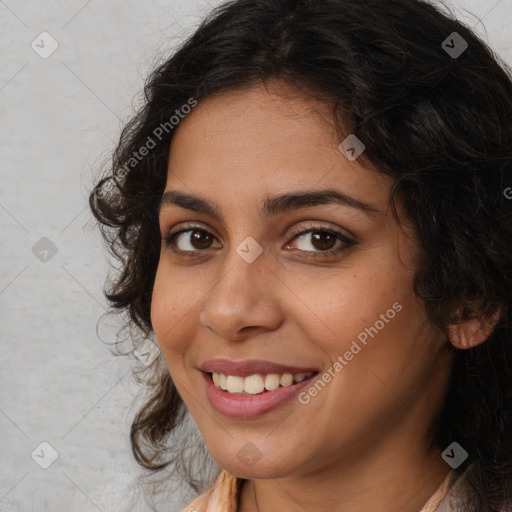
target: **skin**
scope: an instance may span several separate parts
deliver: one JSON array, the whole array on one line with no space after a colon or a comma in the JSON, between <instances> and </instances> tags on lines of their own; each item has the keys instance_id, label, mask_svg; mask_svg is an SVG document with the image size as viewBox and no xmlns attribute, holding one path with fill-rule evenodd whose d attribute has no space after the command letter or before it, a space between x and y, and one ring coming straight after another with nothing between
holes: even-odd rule
<instances>
[{"instance_id":1,"label":"skin","mask_svg":"<svg viewBox=\"0 0 512 512\"><path fill-rule=\"evenodd\" d=\"M383 512L418 512L451 470L431 443L428 433L443 402L452 360L448 339L427 318L425 307L413 294L413 279L420 249L412 228L396 221L388 204L392 178L348 160L337 148L341 140L334 127L328 107L276 81L268 88L258 86L205 99L179 124L171 145L166 189L199 195L218 204L224 220L169 204L160 209L160 227L163 238L171 231L204 228L212 237L194 245L190 230L175 239L175 246L199 256L191 259L175 253L164 241L154 287L151 316L155 335L179 392L219 466L244 479L239 510L243 512L285 510L293 512L376 510ZM217 412L208 401L198 367L209 358L263 359L295 366L316 366L322 376L349 348L359 333L371 326L397 301L403 307L306 406L295 399L264 415L251 419L229 418ZM335 188L377 208L378 214L369 215L358 209L337 204L317 205L266 218L258 210L266 196L322 188ZM324 256L321 251L344 246L342 241L315 242L310 230L311 221L323 228L337 229L357 242L334 256ZM235 250L250 235L264 250L250 265ZM236 453L250 441L262 457L249 467ZM300 240L292 230L310 231Z\"/></svg>"}]
</instances>

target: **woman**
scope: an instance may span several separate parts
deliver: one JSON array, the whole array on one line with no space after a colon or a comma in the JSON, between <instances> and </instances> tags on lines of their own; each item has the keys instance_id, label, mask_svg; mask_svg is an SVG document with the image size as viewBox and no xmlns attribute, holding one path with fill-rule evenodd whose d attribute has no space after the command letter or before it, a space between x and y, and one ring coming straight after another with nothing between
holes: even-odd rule
<instances>
[{"instance_id":1,"label":"woman","mask_svg":"<svg viewBox=\"0 0 512 512\"><path fill-rule=\"evenodd\" d=\"M131 321L148 337L154 335L164 356L154 362L147 380L153 392L133 422L131 438L136 460L155 473L179 461L179 445L168 442L190 412L221 472L186 510L226 512L312 511L512 511L512 359L511 300L512 164L512 84L510 71L471 31L430 4L417 0L234 0L215 10L184 45L151 75L146 86L146 104L124 130L113 160L112 176L104 177L90 197L91 207L122 266L107 295L114 309L129 311Z\"/></svg>"}]
</instances>

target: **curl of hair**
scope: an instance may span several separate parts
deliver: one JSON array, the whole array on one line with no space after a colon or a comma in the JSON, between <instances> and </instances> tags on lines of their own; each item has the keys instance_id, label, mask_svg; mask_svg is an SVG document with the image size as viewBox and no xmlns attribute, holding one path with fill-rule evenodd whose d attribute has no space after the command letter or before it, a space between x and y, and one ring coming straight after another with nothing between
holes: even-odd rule
<instances>
[{"instance_id":1,"label":"curl of hair","mask_svg":"<svg viewBox=\"0 0 512 512\"><path fill-rule=\"evenodd\" d=\"M455 439L470 454L463 467L476 464L470 480L474 495L472 512L496 512L512 504L512 344L511 316L512 290L512 203L503 192L512 185L512 84L510 68L467 27L436 6L421 0L232 0L215 9L173 55L153 72L146 82L144 106L123 130L112 160L112 177L104 176L90 196L90 206L101 227L103 236L122 267L105 294L114 310L127 311L133 324L147 334L151 333L150 307L161 242L158 224L158 207L166 182L169 146L174 130L165 130L155 148L139 162L133 155L151 139L156 139L154 130L190 101L277 80L332 105L333 119L340 135L353 133L367 145L361 160L394 178L390 203L400 200L421 241L422 257L415 279L415 293L424 301L431 320L446 331L447 326L475 317L488 322L498 310L501 318L488 339L476 348L456 351L451 379L432 439L442 451ZM157 473L174 461L175 455L162 460L166 442L183 419L183 404L168 373L149 380L152 393L133 421L131 440L135 458L144 467ZM455 31L469 44L467 50L457 58L452 58L440 44ZM101 191L112 178L116 182L108 194Z\"/></svg>"}]
</instances>

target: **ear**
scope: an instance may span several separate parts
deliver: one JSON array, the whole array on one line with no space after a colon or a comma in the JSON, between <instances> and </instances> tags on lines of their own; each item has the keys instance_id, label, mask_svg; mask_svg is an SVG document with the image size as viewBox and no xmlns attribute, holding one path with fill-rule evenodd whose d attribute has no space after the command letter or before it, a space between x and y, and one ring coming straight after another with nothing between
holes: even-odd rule
<instances>
[{"instance_id":1,"label":"ear","mask_svg":"<svg viewBox=\"0 0 512 512\"><path fill-rule=\"evenodd\" d=\"M490 321L485 322L477 318L465 321L459 324L451 325L448 328L450 342L451 342L453 346L459 349L467 349L472 348L482 343L488 339L492 333L501 316L501 308L493 316Z\"/></svg>"}]
</instances>

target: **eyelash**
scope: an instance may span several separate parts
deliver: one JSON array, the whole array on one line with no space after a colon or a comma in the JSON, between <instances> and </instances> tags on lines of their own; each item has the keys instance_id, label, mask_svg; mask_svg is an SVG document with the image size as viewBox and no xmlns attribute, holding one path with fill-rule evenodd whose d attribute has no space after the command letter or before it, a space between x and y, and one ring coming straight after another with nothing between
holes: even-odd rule
<instances>
[{"instance_id":1,"label":"eyelash","mask_svg":"<svg viewBox=\"0 0 512 512\"><path fill-rule=\"evenodd\" d=\"M300 251L308 254L307 258L315 258L329 256L335 256L351 247L357 243L342 233L336 230L317 225L311 224L308 229L303 230L303 226L292 229L293 239L297 238L302 235L314 232L326 233L335 237L344 244L337 249L333 249L324 251ZM194 231L200 231L213 236L209 231L199 226L190 225L183 229L170 233L163 238L165 245L177 254L186 257L197 257L208 250L183 251L176 248L174 242L176 237L183 233Z\"/></svg>"}]
</instances>

